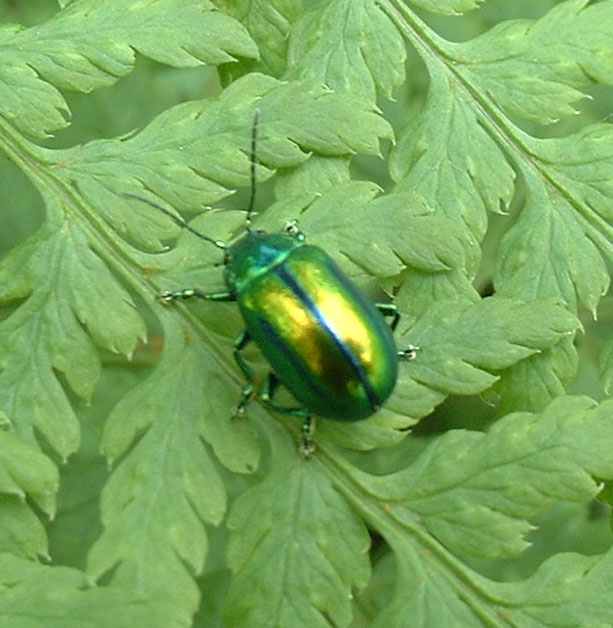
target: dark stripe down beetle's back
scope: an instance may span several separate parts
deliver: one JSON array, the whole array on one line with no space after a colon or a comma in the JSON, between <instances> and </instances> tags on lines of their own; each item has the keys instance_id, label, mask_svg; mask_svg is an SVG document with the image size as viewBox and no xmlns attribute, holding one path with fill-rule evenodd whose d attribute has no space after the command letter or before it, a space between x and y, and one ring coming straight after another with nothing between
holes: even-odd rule
<instances>
[{"instance_id":1,"label":"dark stripe down beetle's back","mask_svg":"<svg viewBox=\"0 0 613 628\"><path fill-rule=\"evenodd\" d=\"M294 222L288 224L284 233L272 234L251 228L256 189L255 180L256 148L259 113L255 111L251 149L251 195L246 216L246 232L236 241L229 245L198 232L167 209L148 200L131 194L126 196L146 202L166 214L181 226L224 251L224 278L227 289L208 293L192 288L164 292L160 297L164 303L194 297L212 301L236 301L246 326L234 343L234 358L247 379L236 412L242 414L255 389L255 375L240 353L251 340L255 342L272 369L259 391L259 398L271 411L304 418L301 449L307 457L314 451L312 414L339 421L357 421L373 415L389 397L396 383L398 359L409 360L415 358L416 348L411 346L404 350L397 350L393 335L399 317L394 304L374 304L343 272L325 251L307 243ZM279 384L283 384L301 405L297 407L278 406L273 400ZM391 325L387 324L384 317L391 317Z\"/></svg>"}]
</instances>

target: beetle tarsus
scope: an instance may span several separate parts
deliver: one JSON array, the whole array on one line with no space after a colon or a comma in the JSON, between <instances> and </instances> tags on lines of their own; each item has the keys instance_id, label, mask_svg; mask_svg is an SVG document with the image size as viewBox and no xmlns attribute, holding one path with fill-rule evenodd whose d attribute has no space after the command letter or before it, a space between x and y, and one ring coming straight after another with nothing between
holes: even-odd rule
<instances>
[{"instance_id":1,"label":"beetle tarsus","mask_svg":"<svg viewBox=\"0 0 613 628\"><path fill-rule=\"evenodd\" d=\"M197 291L193 289L182 289L184 290L173 291L165 290L156 297L164 304L168 304L175 300L181 299L185 300L197 295Z\"/></svg>"},{"instance_id":2,"label":"beetle tarsus","mask_svg":"<svg viewBox=\"0 0 613 628\"><path fill-rule=\"evenodd\" d=\"M298 239L302 240L306 239L304 235L300 230L298 226L298 222L296 218L291 220L287 220L284 225L284 229L287 234Z\"/></svg>"},{"instance_id":3,"label":"beetle tarsus","mask_svg":"<svg viewBox=\"0 0 613 628\"><path fill-rule=\"evenodd\" d=\"M237 300L235 294L225 290L210 292L204 292L196 288L185 288L185 289L173 291L167 290L160 293L157 297L162 303L167 304L179 299L184 300L190 299L193 297L197 297L203 300L221 302L229 302Z\"/></svg>"},{"instance_id":4,"label":"beetle tarsus","mask_svg":"<svg viewBox=\"0 0 613 628\"><path fill-rule=\"evenodd\" d=\"M304 421L301 427L301 438L300 451L307 460L316 450L314 439L315 425L315 420L312 416L307 416Z\"/></svg>"},{"instance_id":5,"label":"beetle tarsus","mask_svg":"<svg viewBox=\"0 0 613 628\"><path fill-rule=\"evenodd\" d=\"M169 304L173 300L172 293L168 291L165 291L156 296L156 297L161 303L165 304Z\"/></svg>"},{"instance_id":6,"label":"beetle tarsus","mask_svg":"<svg viewBox=\"0 0 613 628\"><path fill-rule=\"evenodd\" d=\"M416 359L417 355L421 348L416 346L409 344L406 348L398 351L398 356L400 360L405 361L412 361Z\"/></svg>"},{"instance_id":7,"label":"beetle tarsus","mask_svg":"<svg viewBox=\"0 0 613 628\"><path fill-rule=\"evenodd\" d=\"M246 416L246 407L254 391L254 385L251 383L249 383L244 386L241 394L241 398L238 403L232 414L233 418L242 418Z\"/></svg>"}]
</instances>

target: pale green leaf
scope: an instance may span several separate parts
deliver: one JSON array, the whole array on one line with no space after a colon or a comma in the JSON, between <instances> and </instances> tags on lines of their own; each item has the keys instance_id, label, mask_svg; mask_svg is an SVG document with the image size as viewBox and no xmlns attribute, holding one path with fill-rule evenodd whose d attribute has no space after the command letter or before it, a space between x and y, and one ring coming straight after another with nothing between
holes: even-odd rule
<instances>
[{"instance_id":1,"label":"pale green leaf","mask_svg":"<svg viewBox=\"0 0 613 628\"><path fill-rule=\"evenodd\" d=\"M307 159L306 150L337 156L355 152L378 153L380 137L391 137L391 130L382 118L370 111L366 102L349 95L334 94L310 80L286 83L254 73L235 82L216 101L195 101L167 110L136 136L122 140L101 140L73 149L40 154L42 158L56 165L55 176L78 188L114 226L148 248L159 248L160 228L153 230L153 222L160 219L159 212L145 206L130 210L134 203L121 195L127 192L143 193L143 187L168 205L181 209L201 208L230 194L234 186L249 184L249 157L254 105L260 110L258 157L261 163L271 167L287 167L299 165ZM259 181L271 174L265 167L258 168Z\"/></svg>"},{"instance_id":2,"label":"pale green leaf","mask_svg":"<svg viewBox=\"0 0 613 628\"><path fill-rule=\"evenodd\" d=\"M439 68L433 66L431 77L432 82L423 111L417 118L411 121L399 135L399 139L390 156L390 173L397 183L397 189L406 193L411 204L424 206L464 223L479 240L483 237L487 224L487 211L498 212L507 208L513 194L514 172L492 137L480 124L474 103L461 98L454 89L454 82Z\"/></svg>"},{"instance_id":3,"label":"pale green leaf","mask_svg":"<svg viewBox=\"0 0 613 628\"><path fill-rule=\"evenodd\" d=\"M35 427L64 458L76 449L79 437L78 425L68 398L55 371L61 371L74 392L87 399L91 397L99 374L100 362L92 339L100 346L127 354L132 352L138 340L145 336L144 324L129 295L116 281L94 251L88 246L86 233L72 221L63 222L58 214L29 239L13 250L0 264L0 282L3 300L28 297L8 318L0 322L0 345L2 349L0 381L2 411L11 419L20 435L32 440ZM114 304L112 310L108 310L109 301Z\"/></svg>"},{"instance_id":4,"label":"pale green leaf","mask_svg":"<svg viewBox=\"0 0 613 628\"><path fill-rule=\"evenodd\" d=\"M602 555L588 556L569 553L559 554L543 564L533 576L522 582L503 585L492 585L492 595L497 595L504 587L505 611L510 619L518 625L529 628L578 626L603 627L613 625L613 609L610 603L610 583L613 578L613 549Z\"/></svg>"},{"instance_id":5,"label":"pale green leaf","mask_svg":"<svg viewBox=\"0 0 613 628\"><path fill-rule=\"evenodd\" d=\"M235 504L227 524L231 532L228 550L228 563L235 574L226 604L227 625L260 628L271 626L309 626L313 628L328 628L331 622L338 626L346 626L351 618L351 593L354 588L362 588L371 574L367 556L370 540L365 526L331 484L330 479L317 461L306 461L288 452L287 440L273 435L273 469L264 481L241 496Z\"/></svg>"},{"instance_id":6,"label":"pale green leaf","mask_svg":"<svg viewBox=\"0 0 613 628\"><path fill-rule=\"evenodd\" d=\"M405 79L403 63L407 55L400 34L375 0L324 0L313 4L293 26L288 54L288 71L285 78L292 79L312 76L335 90L353 93L375 103L378 90L390 99L393 89Z\"/></svg>"},{"instance_id":7,"label":"pale green leaf","mask_svg":"<svg viewBox=\"0 0 613 628\"><path fill-rule=\"evenodd\" d=\"M280 78L287 68L287 52L289 35L292 24L300 15L302 11L302 0L267 0L263 2L248 0L213 0L215 5L236 19L246 27L250 35L257 44L260 56L260 60L227 64L222 68L234 79L248 71L259 71Z\"/></svg>"},{"instance_id":8,"label":"pale green leaf","mask_svg":"<svg viewBox=\"0 0 613 628\"><path fill-rule=\"evenodd\" d=\"M345 157L322 157L314 154L307 161L292 169L279 171L275 180L275 192L277 198L289 199L293 197L302 197L307 196L310 200L315 198L324 191L350 179L349 160Z\"/></svg>"},{"instance_id":9,"label":"pale green leaf","mask_svg":"<svg viewBox=\"0 0 613 628\"><path fill-rule=\"evenodd\" d=\"M6 551L32 559L42 556L48 556L47 539L42 523L30 505L33 501L42 512L51 517L55 514L56 504L56 495L59 485L59 476L56 466L36 447L26 443L11 432L1 429L0 435L0 509L2 513L0 520L0 551Z\"/></svg>"},{"instance_id":10,"label":"pale green leaf","mask_svg":"<svg viewBox=\"0 0 613 628\"><path fill-rule=\"evenodd\" d=\"M602 255L612 256L611 204L613 193L609 184L611 135L609 125L597 125L561 139L534 139L515 126L508 115L548 123L575 111L570 104L578 100L595 81L613 83L610 60L613 53L610 1L587 6L585 0L562 2L538 20L503 22L484 35L463 43L450 43L439 38L407 9L392 1L398 12L390 12L399 28L413 43L426 65L432 83L422 113L405 128L392 155L392 175L398 182L398 188L413 196L413 201L462 220L479 239L483 236L487 210L496 211L507 206L513 194L514 170L520 172L524 185L517 196L518 215L496 253L494 284L497 293L526 300L550 296L563 299L573 312L581 303L595 313L598 302L609 286L609 274ZM573 376L576 357L566 350L522 364L506 381L504 408L540 408L562 390ZM444 292L453 293L454 288L448 285Z\"/></svg>"},{"instance_id":11,"label":"pale green leaf","mask_svg":"<svg viewBox=\"0 0 613 628\"><path fill-rule=\"evenodd\" d=\"M483 35L453 48L454 55L462 65L461 75L491 97L502 108L512 115L544 124L553 123L561 117L577 112L572 104L584 97L585 91L592 81L613 83L613 69L610 62L612 47L610 25L613 18L613 5L607 1L588 6L588 0L569 0L558 5L537 21L523 20L503 22Z\"/></svg>"},{"instance_id":12,"label":"pale green leaf","mask_svg":"<svg viewBox=\"0 0 613 628\"><path fill-rule=\"evenodd\" d=\"M186 613L195 612L197 593L190 574L201 573L208 549L205 523L219 524L225 512L225 488L205 441L212 446L220 460L233 470L242 472L256 468L258 455L248 422L230 421L232 403L239 398L239 391L229 386L212 355L195 346L186 346L181 330L170 324L166 326L166 345L161 363L154 374L128 393L115 408L108 421L103 439L103 449L112 460L123 454L138 433L145 432L136 445L120 463L104 490L102 502L102 520L105 530L89 553L88 570L96 579L114 568L114 581L133 586L137 583L152 596L163 593L166 599L172 598Z\"/></svg>"},{"instance_id":13,"label":"pale green leaf","mask_svg":"<svg viewBox=\"0 0 613 628\"><path fill-rule=\"evenodd\" d=\"M513 365L502 373L500 380L495 384L494 390L498 398L498 412L501 417L509 412L519 410L538 411L542 409L552 400L565 393L565 385L576 374L578 358L572 339L568 338L551 349L547 349Z\"/></svg>"},{"instance_id":14,"label":"pale green leaf","mask_svg":"<svg viewBox=\"0 0 613 628\"><path fill-rule=\"evenodd\" d=\"M405 503L410 510L420 514L422 523L449 548L472 555L487 556L520 552L527 544L522 538L530 528L526 519L558 500L582 501L597 494L598 485L590 476L608 477L613 471L610 460L606 453L611 436L607 428L607 414L612 406L594 407L593 402L584 398L565 398L554 401L542 414L511 414L495 424L487 433L453 431L438 439L396 485L410 487ZM592 452L582 451L582 445L588 440L592 443Z\"/></svg>"},{"instance_id":15,"label":"pale green leaf","mask_svg":"<svg viewBox=\"0 0 613 628\"><path fill-rule=\"evenodd\" d=\"M69 114L68 106L60 92L52 85L38 77L37 73L28 65L14 66L2 63L0 67L0 109L4 117L13 123L23 131L34 136L44 136L48 130L61 128L68 125L67 119ZM4 28L0 33L2 40L8 34Z\"/></svg>"},{"instance_id":16,"label":"pale green leaf","mask_svg":"<svg viewBox=\"0 0 613 628\"><path fill-rule=\"evenodd\" d=\"M55 285L49 267L63 280L62 321L73 322L72 343L64 347L60 333L50 333L38 366L45 366L56 344L62 348L59 363L72 385L92 386L96 379L87 369L87 354L75 356L79 338L93 346L84 328L105 348L133 349L143 330L131 298L114 278L109 269L121 276L165 323L164 346L159 369L123 397L108 419L101 447L111 460L122 459L104 490L101 513L104 530L88 556L88 570L94 579L112 576L114 583L137 586L152 597L162 595L174 601L179 614L194 613L198 597L192 578L203 570L208 550L205 524L219 524L225 512L226 491L210 450L231 471L248 472L257 466L259 451L254 442L251 422L229 420L240 393L229 337L242 328L233 306L218 305L215 315L199 319L187 308L175 307L167 313L154 297L154 285L192 274L198 282L222 283L218 251L186 232L170 253L151 255L133 248L117 231L159 250L159 238L177 233L176 225L169 231L167 218L149 206L126 200L122 193L143 187L159 193L165 203L178 199L180 209L201 207L208 191L216 199L231 192L229 187L249 183L249 156L254 106L261 112L259 155L264 165L290 167L305 162L308 149L341 157L356 151L377 152L379 137L391 134L390 129L366 102L349 95L336 95L309 80L285 84L261 75L251 75L234 83L218 100L185 104L158 117L144 132L129 139L101 141L72 150L52 151L31 148L44 165L40 185L52 199L57 186L71 191L66 205L52 209L50 222L6 260L6 299L52 292ZM244 224L244 214L210 212L197 219L206 233L214 221L227 239L233 229ZM45 311L30 297L2 325L16 326L29 305L39 318ZM61 425L54 430L35 424L53 444L68 431L68 405ZM111 229L99 218L102 211L111 216ZM182 319L181 331L169 320L177 315ZM29 355L15 346L15 336L10 337L15 354ZM57 253L52 263L46 261L47 249ZM169 272L150 281L153 270ZM261 166L257 176L270 176L265 166ZM53 399L32 389L37 399ZM30 418L27 408L19 408L21 415ZM28 263L36 251L38 264Z\"/></svg>"},{"instance_id":17,"label":"pale green leaf","mask_svg":"<svg viewBox=\"0 0 613 628\"><path fill-rule=\"evenodd\" d=\"M491 297L475 303L442 302L434 303L406 334L407 342L420 347L417 360L405 367L410 369L412 377L421 383L442 391L460 394L475 394L491 386L497 378L495 373L554 345L574 332L579 322L565 308L551 301L538 301L523 303L500 297Z\"/></svg>"},{"instance_id":18,"label":"pale green leaf","mask_svg":"<svg viewBox=\"0 0 613 628\"><path fill-rule=\"evenodd\" d=\"M576 618L572 625L602 625L608 625L613 617L610 605L574 606L575 596L592 600L580 573L548 571L556 560L569 560L579 564L600 564L604 568L601 577L610 580L609 555L591 558L575 557L553 559L531 578L521 583L496 583L478 575L452 558L449 551L487 556L520 552L526 543L523 537L530 527L526 519L559 500L583 501L598 492L599 486L594 477L609 478L613 473L613 464L609 453L613 438L610 429L611 402L598 406L588 398L559 398L540 414L516 413L500 421L485 434L461 431L451 432L433 442L415 462L399 473L380 478L352 472L378 506L386 505L396 525L382 524L381 530L392 547L397 563L397 585L391 601L372 624L376 626L428 627L453 618L466 626L481 625L484 617L497 615L501 611L516 615L519 626L568 626L561 619L563 611L571 609ZM534 605L539 606L540 619L531 623L525 619ZM380 514L366 506L370 525L376 526ZM536 588L539 593L530 604L525 597ZM424 542L423 530L429 530L428 540ZM466 604L468 592L472 603Z\"/></svg>"},{"instance_id":19,"label":"pale green leaf","mask_svg":"<svg viewBox=\"0 0 613 628\"><path fill-rule=\"evenodd\" d=\"M43 24L26 29L4 28L0 33L0 45L3 61L0 77L0 111L21 129L33 135L44 136L48 132L66 125L67 105L56 88L87 92L110 84L133 70L135 49L159 62L181 67L203 64L218 64L234 60L238 56L256 57L257 49L240 23L216 10L209 0L165 0L135 3L128 0L84 0L70 5Z\"/></svg>"},{"instance_id":20,"label":"pale green leaf","mask_svg":"<svg viewBox=\"0 0 613 628\"><path fill-rule=\"evenodd\" d=\"M0 430L0 492L7 495L17 496L22 499L28 496L47 514L51 516L55 513L55 496L59 483L58 471L54 464L38 449L22 441L11 432Z\"/></svg>"},{"instance_id":21,"label":"pale green leaf","mask_svg":"<svg viewBox=\"0 0 613 628\"><path fill-rule=\"evenodd\" d=\"M187 625L178 619L170 603L162 599L144 600L140 593L117 587L98 587L88 588L89 583L83 573L75 569L64 567L49 567L1 553L0 558L0 625L12 628L130 628L147 625L151 628L181 628Z\"/></svg>"},{"instance_id":22,"label":"pale green leaf","mask_svg":"<svg viewBox=\"0 0 613 628\"><path fill-rule=\"evenodd\" d=\"M465 12L473 10L479 7L486 0L410 0L411 4L433 12L449 15L459 15Z\"/></svg>"},{"instance_id":23,"label":"pale green leaf","mask_svg":"<svg viewBox=\"0 0 613 628\"><path fill-rule=\"evenodd\" d=\"M456 590L448 585L457 579L457 571L437 568L425 554L420 557L407 551L396 557L393 597L369 625L373 628L429 628L434 625L477 627L500 624L502 614L505 623L523 628L566 628L573 626L606 628L613 623L613 614L609 599L609 583L613 575L613 551L600 556L582 556L578 554L560 554L546 562L532 577L518 583L502 583L487 581L476 573L461 574L462 582L468 577L472 581L471 592L477 592L478 602L473 595L469 597L466 588Z\"/></svg>"},{"instance_id":24,"label":"pale green leaf","mask_svg":"<svg viewBox=\"0 0 613 628\"><path fill-rule=\"evenodd\" d=\"M602 349L600 360L600 373L604 389L607 394L610 395L613 388L613 339L610 339Z\"/></svg>"},{"instance_id":25,"label":"pale green leaf","mask_svg":"<svg viewBox=\"0 0 613 628\"><path fill-rule=\"evenodd\" d=\"M604 227L597 213L586 203L574 208L564 196L551 192L530 176L528 180L529 191L528 198L517 221L504 237L500 247L495 278L496 287L502 294L523 298L534 298L538 296L562 297L571 309L576 309L579 300L594 312L599 299L606 292L610 279L604 260L590 236L589 229L593 234ZM613 255L613 247L610 240L606 246ZM605 226L605 234L611 229ZM605 241L602 233L599 240Z\"/></svg>"},{"instance_id":26,"label":"pale green leaf","mask_svg":"<svg viewBox=\"0 0 613 628\"><path fill-rule=\"evenodd\" d=\"M0 496L0 510L2 514L2 519L0 525L0 551L31 560L35 560L42 556L49 560L47 536L44 526L32 509L25 500L16 497Z\"/></svg>"},{"instance_id":27,"label":"pale green leaf","mask_svg":"<svg viewBox=\"0 0 613 628\"><path fill-rule=\"evenodd\" d=\"M376 185L366 182L340 182L323 193L305 209L299 206L293 207L291 202L281 201L268 207L259 224L268 231L279 231L287 219L297 219L300 228L308 235L309 241L327 250L337 250L370 276L389 277L397 274L406 266L431 271L446 271L452 268L464 268L474 242L466 232L458 229L455 223L442 217L434 215L420 207L412 207L404 194L377 195L380 191ZM357 272L349 270L349 275L357 279ZM375 241L372 236L373 231L379 235ZM398 223L403 225L402 231L398 229Z\"/></svg>"},{"instance_id":28,"label":"pale green leaf","mask_svg":"<svg viewBox=\"0 0 613 628\"><path fill-rule=\"evenodd\" d=\"M459 267L443 273L413 269L403 274L403 283L394 298L403 317L400 325L402 329L410 328L415 321L422 317L431 305L438 302L474 303L480 300L479 295L466 275L465 269Z\"/></svg>"},{"instance_id":29,"label":"pale green leaf","mask_svg":"<svg viewBox=\"0 0 613 628\"><path fill-rule=\"evenodd\" d=\"M472 416L473 404L455 413L456 425L491 425L487 432L444 431L461 400L451 400L417 427L450 393L499 395L499 415L517 408L539 410L562 392L576 364L574 312L583 304L594 314L610 278L601 254L611 255L611 137L607 123L559 139L545 139L533 122L549 122L572 111L596 81L611 82L612 1L519 3L508 11L537 15L548 3L555 8L540 19L502 24L470 41L463 26L444 27L457 44L442 40L412 9L417 6L451 14L474 9L478 0L376 0L313 2L306 11L297 0L218 2L234 19L205 2L181 0L108 1L79 0L38 28L3 30L0 88L5 115L31 134L64 126L67 112L60 90L89 91L131 72L135 50L171 65L223 64L226 79L257 67L280 76L292 56L286 83L252 72L203 102L187 102L165 111L140 132L87 144L76 134L75 147L61 151L34 147L6 124L0 130L0 146L47 203L42 227L0 262L0 420L10 426L0 467L0 548L31 558L48 553L42 524L30 502L50 513L57 484L45 484L56 470L36 449L40 445L65 457L77 446L80 421L105 434L89 446L114 463L101 500L84 472L80 492L90 516L78 519L83 505L66 500L48 542L52 561L85 565L100 585L91 592L82 573L32 564L23 581L5 583L0 622L12 628L91 626L210 626L224 623L219 614L227 580L233 581L225 618L226 628L373 625L377 627L611 625L609 557L560 556L523 581L502 582L531 563L521 553L541 512L562 500L586 503L611 476L611 405L563 397L536 415ZM134 192L178 211L201 211L190 226L227 243L244 231L246 205L250 180L251 132L255 109L260 110L255 227L278 233L287 220L296 219L308 242L323 247L374 299L395 301L403 317L396 332L398 348L418 344L417 360L400 365L396 389L382 410L367 420L349 424L317 419L316 450L309 461L299 453L300 420L271 414L253 399L244 419L230 419L245 379L232 359L232 342L244 326L234 303L187 302L165 307L153 297L162 289L223 289L222 252L174 224L155 208L125 197ZM369 581L368 525L375 535L370 561L392 548L396 564L373 606L357 619L353 597ZM13 214L25 213L18 190L7 183L5 242L12 242ZM152 83L164 72L182 100L196 91L174 70L149 64ZM403 128L387 175L380 139L393 140L392 128ZM259 382L269 368L253 344L244 353ZM131 108L131 101L105 89L109 112ZM101 362L126 378L119 387L98 376ZM238 490L230 525L211 534ZM493 211L500 230L511 229L502 247L487 221ZM457 558L476 555L488 581ZM474 286L484 236L486 243L477 289L493 296L482 300ZM84 137L114 135L102 121ZM338 444L359 450L393 446L368 455L340 450ZM407 82L394 92L404 77L407 47L413 47ZM95 404L95 422L85 411L76 395ZM376 111L376 94L398 99ZM231 575L221 559L228 534ZM77 97L95 113L97 95ZM147 348L137 342L145 335L141 312L151 333ZM205 609L196 614L199 576ZM607 383L610 352L602 353L603 375ZM592 530L577 519L576 539ZM62 477L64 486L76 476L74 465ZM569 128L560 124L549 131L561 137ZM351 163L356 152L377 156ZM574 542L560 531L561 546ZM505 555L509 570L495 567ZM73 553L63 545L77 537Z\"/></svg>"},{"instance_id":30,"label":"pale green leaf","mask_svg":"<svg viewBox=\"0 0 613 628\"><path fill-rule=\"evenodd\" d=\"M461 219L479 239L485 230L485 209L494 211L507 205L513 192L513 167L522 171L528 188L525 204L515 225L506 238L497 263L496 290L525 299L541 296L562 297L574 310L577 298L592 310L608 284L608 275L597 247L611 255L612 235L608 221L611 195L606 176L610 160L610 129L606 126L589 128L577 135L553 140L536 140L517 129L505 118L504 130L494 121L509 108L518 115L530 118L531 111L550 112L538 121L550 121L567 111L568 103L577 99L594 80L613 82L613 75L607 60L613 52L610 30L612 5L609 1L586 7L585 0L564 2L537 21L506 22L476 40L452 45L426 30L429 37L415 42L425 59L432 82L423 113L404 129L392 158L392 173L400 188L413 195L415 201ZM440 48L442 55L426 54ZM500 150L502 136L506 154ZM415 18L405 11L407 21Z\"/></svg>"}]
</instances>

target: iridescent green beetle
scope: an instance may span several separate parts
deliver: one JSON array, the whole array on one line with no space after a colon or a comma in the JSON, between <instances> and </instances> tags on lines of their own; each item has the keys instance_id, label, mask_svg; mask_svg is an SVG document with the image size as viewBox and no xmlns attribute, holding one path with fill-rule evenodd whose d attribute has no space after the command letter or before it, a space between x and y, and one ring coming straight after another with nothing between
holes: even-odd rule
<instances>
[{"instance_id":1,"label":"iridescent green beetle","mask_svg":"<svg viewBox=\"0 0 613 628\"><path fill-rule=\"evenodd\" d=\"M234 343L234 358L247 379L237 410L241 415L255 388L255 375L240 353L251 340L255 342L272 368L259 393L260 400L272 411L304 418L302 450L307 456L314 450L312 414L339 421L357 421L375 414L393 391L397 377L399 359L408 360L415 358L417 348L410 346L405 350L397 350L393 335L399 317L394 304L374 304L343 272L325 251L307 243L294 222L288 224L285 233L271 234L250 227L255 200L255 173L258 112L255 113L252 134L251 197L248 205L245 234L230 246L198 232L167 209L138 196L127 195L149 203L166 214L181 226L224 251L225 290L205 293L195 288L164 292L160 297L163 302L196 297L209 301L236 301L246 326ZM285 407L274 404L274 396L279 384L283 384L302 405L298 407ZM384 316L393 317L389 326Z\"/></svg>"}]
</instances>

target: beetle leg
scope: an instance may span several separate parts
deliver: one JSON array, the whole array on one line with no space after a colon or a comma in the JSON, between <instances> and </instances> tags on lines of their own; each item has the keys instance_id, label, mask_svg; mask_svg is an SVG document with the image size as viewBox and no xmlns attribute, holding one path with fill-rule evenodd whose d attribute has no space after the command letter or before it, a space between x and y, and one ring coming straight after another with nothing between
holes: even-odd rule
<instances>
[{"instance_id":1,"label":"beetle leg","mask_svg":"<svg viewBox=\"0 0 613 628\"><path fill-rule=\"evenodd\" d=\"M280 381L276 375L272 372L269 372L267 377L261 388L260 398L264 404L268 406L272 401L277 390L280 384Z\"/></svg>"},{"instance_id":2,"label":"beetle leg","mask_svg":"<svg viewBox=\"0 0 613 628\"><path fill-rule=\"evenodd\" d=\"M303 418L303 423L301 429L301 441L300 450L303 455L308 458L315 450L313 438L315 427L315 421L310 415L308 409L301 407L289 407L279 406L273 402L274 396L281 383L277 376L270 371L264 383L260 394L260 398L266 407L272 411L281 414Z\"/></svg>"},{"instance_id":3,"label":"beetle leg","mask_svg":"<svg viewBox=\"0 0 613 628\"><path fill-rule=\"evenodd\" d=\"M245 412L245 407L254 390L254 384L255 378L253 372L240 353L251 340L251 336L246 329L234 340L233 353L235 361L247 379L247 384L243 387L240 400L234 412L234 416L244 416Z\"/></svg>"},{"instance_id":4,"label":"beetle leg","mask_svg":"<svg viewBox=\"0 0 613 628\"><path fill-rule=\"evenodd\" d=\"M397 310L397 306L393 303L376 303L375 305L384 317L389 316L393 316L390 326L391 330L394 331L400 319L400 315ZM406 361L412 361L416 359L419 347L409 344L406 349L398 350L397 353L399 360Z\"/></svg>"},{"instance_id":5,"label":"beetle leg","mask_svg":"<svg viewBox=\"0 0 613 628\"><path fill-rule=\"evenodd\" d=\"M399 359L405 361L412 361L417 358L417 354L420 349L419 347L409 344L406 349L398 350L397 353Z\"/></svg>"},{"instance_id":6,"label":"beetle leg","mask_svg":"<svg viewBox=\"0 0 613 628\"><path fill-rule=\"evenodd\" d=\"M236 301L236 295L228 291L219 291L207 293L194 288L185 289L174 291L165 291L156 297L166 304L179 299L185 300L193 297L197 297L205 300L216 301Z\"/></svg>"},{"instance_id":7,"label":"beetle leg","mask_svg":"<svg viewBox=\"0 0 613 628\"><path fill-rule=\"evenodd\" d=\"M302 454L307 458L314 453L316 448L313 437L315 432L315 418L308 415L304 420L301 429L302 439L300 449Z\"/></svg>"},{"instance_id":8,"label":"beetle leg","mask_svg":"<svg viewBox=\"0 0 613 628\"><path fill-rule=\"evenodd\" d=\"M267 408L277 413L304 418L308 416L309 412L306 408L298 406L292 407L279 406L274 403L273 399L281 383L275 373L271 372L270 371L262 387L260 398Z\"/></svg>"},{"instance_id":9,"label":"beetle leg","mask_svg":"<svg viewBox=\"0 0 613 628\"><path fill-rule=\"evenodd\" d=\"M393 303L375 303L375 306L384 317L392 316L392 320L390 324L390 327L394 332L400 319L400 315L397 310L397 306Z\"/></svg>"}]
</instances>

